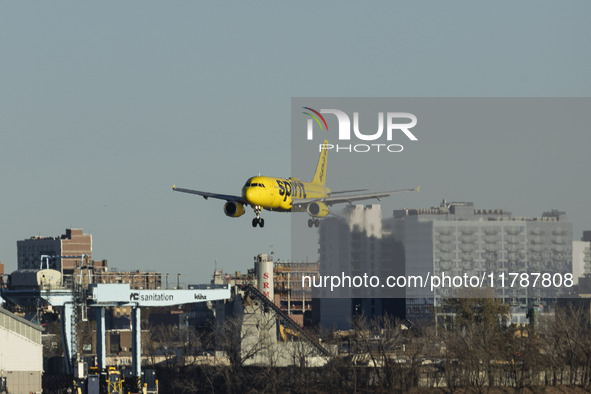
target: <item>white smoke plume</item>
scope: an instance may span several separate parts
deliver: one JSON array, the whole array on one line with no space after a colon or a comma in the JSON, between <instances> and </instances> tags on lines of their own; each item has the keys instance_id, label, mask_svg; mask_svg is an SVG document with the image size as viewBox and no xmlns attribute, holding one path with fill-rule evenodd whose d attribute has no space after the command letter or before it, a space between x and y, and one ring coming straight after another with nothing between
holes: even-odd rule
<instances>
[{"instance_id":1,"label":"white smoke plume","mask_svg":"<svg viewBox=\"0 0 591 394\"><path fill-rule=\"evenodd\" d=\"M365 233L367 237L374 237L377 239L381 239L383 234L382 228L381 205L377 204L373 205L363 205L348 206L345 210L345 218L349 226L350 231L361 231Z\"/></svg>"}]
</instances>

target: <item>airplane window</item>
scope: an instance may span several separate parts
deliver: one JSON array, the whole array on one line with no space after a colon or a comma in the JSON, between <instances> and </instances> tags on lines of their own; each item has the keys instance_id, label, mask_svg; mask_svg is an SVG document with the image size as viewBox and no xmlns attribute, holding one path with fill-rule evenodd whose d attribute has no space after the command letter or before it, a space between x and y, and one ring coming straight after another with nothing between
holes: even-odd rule
<instances>
[{"instance_id":1,"label":"airplane window","mask_svg":"<svg viewBox=\"0 0 591 394\"><path fill-rule=\"evenodd\" d=\"M250 187L251 185L251 184L247 182L244 186L245 187Z\"/></svg>"}]
</instances>

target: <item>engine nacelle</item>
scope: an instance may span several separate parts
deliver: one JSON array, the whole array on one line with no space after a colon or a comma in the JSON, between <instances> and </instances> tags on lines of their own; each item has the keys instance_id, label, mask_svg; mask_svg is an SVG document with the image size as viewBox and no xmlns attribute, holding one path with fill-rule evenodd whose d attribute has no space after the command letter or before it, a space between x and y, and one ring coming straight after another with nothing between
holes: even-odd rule
<instances>
[{"instance_id":1,"label":"engine nacelle","mask_svg":"<svg viewBox=\"0 0 591 394\"><path fill-rule=\"evenodd\" d=\"M319 218L327 216L329 213L329 209L326 204L325 204L321 202L311 202L307 207L307 211L310 216Z\"/></svg>"},{"instance_id":2,"label":"engine nacelle","mask_svg":"<svg viewBox=\"0 0 591 394\"><path fill-rule=\"evenodd\" d=\"M245 212L244 206L242 203L234 201L228 201L224 206L224 212L227 216L232 217L237 217L242 216Z\"/></svg>"}]
</instances>

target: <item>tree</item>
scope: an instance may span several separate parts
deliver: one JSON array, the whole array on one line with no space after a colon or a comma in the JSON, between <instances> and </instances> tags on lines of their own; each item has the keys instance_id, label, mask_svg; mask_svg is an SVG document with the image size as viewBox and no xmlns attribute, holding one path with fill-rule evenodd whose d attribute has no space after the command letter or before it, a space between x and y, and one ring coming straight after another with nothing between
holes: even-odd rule
<instances>
[{"instance_id":1,"label":"tree","mask_svg":"<svg viewBox=\"0 0 591 394\"><path fill-rule=\"evenodd\" d=\"M243 316L233 317L227 317L216 334L216 347L222 351L226 356L229 362L229 367L223 368L224 374L224 379L227 385L228 392L242 392L242 383L244 379L244 367L247 362L254 362L259 357L269 357L269 360L273 360L270 353L271 336L276 332L270 333L270 329L275 323L274 317L267 313L254 313L248 315L249 321L245 322Z\"/></svg>"},{"instance_id":2,"label":"tree","mask_svg":"<svg viewBox=\"0 0 591 394\"><path fill-rule=\"evenodd\" d=\"M591 330L588 312L581 307L570 304L563 307L557 307L553 317L541 319L540 324L540 329L542 336L542 350L548 361L548 367L550 376L549 383L554 385L561 384L580 384L584 386L591 384Z\"/></svg>"},{"instance_id":3,"label":"tree","mask_svg":"<svg viewBox=\"0 0 591 394\"><path fill-rule=\"evenodd\" d=\"M363 315L357 315L353 322L355 352L367 355L371 370L379 387L387 390L402 389L407 390L414 386L418 375L418 359L423 350L419 341L414 341L413 334L407 330L403 330L400 322L388 316L378 317L368 323Z\"/></svg>"},{"instance_id":4,"label":"tree","mask_svg":"<svg viewBox=\"0 0 591 394\"><path fill-rule=\"evenodd\" d=\"M150 339L148 347L144 350L149 354L152 366L159 364L162 358L164 362L164 366L171 368L173 366L176 355L175 349L178 342L178 327L161 324L150 328Z\"/></svg>"},{"instance_id":5,"label":"tree","mask_svg":"<svg viewBox=\"0 0 591 394\"><path fill-rule=\"evenodd\" d=\"M507 341L506 328L509 317L509 308L498 299L492 298L455 298L453 299L445 299L440 310L447 318L442 321L442 336L445 350L444 354L447 385L451 388L461 386L465 387L474 386L481 390L486 385L490 387L495 384L495 360L502 358Z\"/></svg>"}]
</instances>

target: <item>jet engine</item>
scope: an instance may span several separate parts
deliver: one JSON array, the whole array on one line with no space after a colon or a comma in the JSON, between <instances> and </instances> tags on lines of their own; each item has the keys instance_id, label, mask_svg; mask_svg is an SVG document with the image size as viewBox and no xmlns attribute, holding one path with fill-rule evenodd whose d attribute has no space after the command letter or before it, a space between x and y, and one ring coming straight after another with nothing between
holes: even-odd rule
<instances>
[{"instance_id":1,"label":"jet engine","mask_svg":"<svg viewBox=\"0 0 591 394\"><path fill-rule=\"evenodd\" d=\"M245 212L244 206L242 203L234 201L229 201L225 203L224 208L224 212L227 216L232 217L237 217L242 216Z\"/></svg>"},{"instance_id":2,"label":"jet engine","mask_svg":"<svg viewBox=\"0 0 591 394\"><path fill-rule=\"evenodd\" d=\"M329 209L326 204L325 204L321 202L311 202L307 207L307 211L310 216L315 217L324 217L329 214Z\"/></svg>"}]
</instances>

